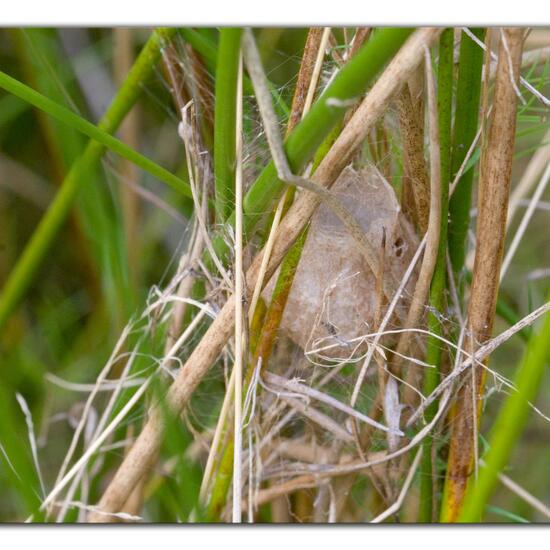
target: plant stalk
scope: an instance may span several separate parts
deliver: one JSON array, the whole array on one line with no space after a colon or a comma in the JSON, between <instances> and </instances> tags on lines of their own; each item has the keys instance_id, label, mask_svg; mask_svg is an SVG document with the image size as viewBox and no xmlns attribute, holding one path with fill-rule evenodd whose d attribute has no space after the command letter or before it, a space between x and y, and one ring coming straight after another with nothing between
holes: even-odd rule
<instances>
[{"instance_id":1,"label":"plant stalk","mask_svg":"<svg viewBox=\"0 0 550 550\"><path fill-rule=\"evenodd\" d=\"M516 92L519 75L522 47L522 30L517 28L502 29L499 50L499 56L490 127L480 170L477 230L477 242L467 322L468 337L467 350L472 353L491 337L496 308L499 285L499 276L504 244L515 136L517 97ZM451 413L452 427L441 520L445 522L456 522L462 509L467 488L470 478L477 470L477 439L486 372L483 366L473 366L460 389Z\"/></svg>"}]
</instances>

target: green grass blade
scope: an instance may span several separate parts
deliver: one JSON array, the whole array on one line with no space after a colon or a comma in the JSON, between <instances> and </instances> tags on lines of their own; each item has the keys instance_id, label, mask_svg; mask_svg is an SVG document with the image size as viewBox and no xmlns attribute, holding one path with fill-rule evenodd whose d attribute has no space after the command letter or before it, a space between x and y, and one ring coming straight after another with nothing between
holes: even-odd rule
<instances>
[{"instance_id":1,"label":"green grass blade","mask_svg":"<svg viewBox=\"0 0 550 550\"><path fill-rule=\"evenodd\" d=\"M458 73L457 94L451 169L452 177L458 172L475 137L477 130L481 83L481 74L483 63L483 50L466 34L462 32ZM472 199L473 168L469 168L462 175L450 201L449 208L450 219L449 228L449 252L454 272L459 273L462 269L465 258L466 237L470 221L470 211ZM484 39L485 29L473 29L473 33L480 39Z\"/></svg>"},{"instance_id":2,"label":"green grass blade","mask_svg":"<svg viewBox=\"0 0 550 550\"><path fill-rule=\"evenodd\" d=\"M186 196L192 199L192 194L188 184L165 169L128 146L103 129L102 124L96 126L58 103L50 99L1 71L0 72L0 87L24 100L53 117L83 133L100 144L133 163Z\"/></svg>"},{"instance_id":3,"label":"green grass blade","mask_svg":"<svg viewBox=\"0 0 550 550\"><path fill-rule=\"evenodd\" d=\"M25 436L26 431L20 410L17 406L13 395L4 385L0 383L0 471L3 475L0 478L5 477L18 497L20 513L28 514L35 514L41 504L40 487L37 474L31 458L28 442ZM40 517L36 516L33 521L40 521ZM3 490L7 489L4 485Z\"/></svg>"},{"instance_id":4,"label":"green grass blade","mask_svg":"<svg viewBox=\"0 0 550 550\"><path fill-rule=\"evenodd\" d=\"M102 292L113 328L122 326L135 309L136 295L129 283L127 250L124 242L123 223L107 186L89 184L98 176L98 171L94 170L86 174L88 181L83 183L75 204L76 211L74 243L91 257L83 268L94 272L89 275L101 277ZM50 29L13 29L18 56L29 84L42 94L60 104L70 107L80 104L81 97L68 58L63 56L57 33ZM54 169L53 179L57 185L63 180L73 163L84 150L86 143L85 136L73 128L38 110L41 129L48 148L49 163ZM97 292L91 287L90 292Z\"/></svg>"},{"instance_id":5,"label":"green grass blade","mask_svg":"<svg viewBox=\"0 0 550 550\"><path fill-rule=\"evenodd\" d=\"M507 464L515 444L521 435L527 420L530 409L530 404L534 402L541 383L548 356L550 352L550 315L546 314L542 329L531 339L514 381L515 390L507 397L494 425L489 440L489 449L485 458L485 467L480 469L477 481L471 488L466 497L463 509L459 519L460 522L479 522L498 481L498 474Z\"/></svg>"},{"instance_id":6,"label":"green grass blade","mask_svg":"<svg viewBox=\"0 0 550 550\"><path fill-rule=\"evenodd\" d=\"M76 195L85 179L85 175L100 159L104 151L103 145L91 139L82 156L75 162L52 203L34 233L5 284L0 297L0 331L4 326L7 320L24 295L49 249L67 217ZM99 128L104 132L114 133L141 93L141 83L153 73L154 67L160 55L162 44L175 32L174 28L154 32L144 47L128 76L99 124Z\"/></svg>"},{"instance_id":7,"label":"green grass blade","mask_svg":"<svg viewBox=\"0 0 550 550\"><path fill-rule=\"evenodd\" d=\"M374 77L399 49L414 29L394 28L385 28L376 32L351 60L340 70L331 84L314 104L309 112L289 136L284 144L290 166L295 173L300 173L311 159L326 137L343 117L349 106L349 101L361 97ZM255 228L266 212L271 212L287 185L278 179L274 164L272 160L264 169L246 194L243 205L245 214L244 227L246 233L251 233ZM218 236L213 242L218 254L223 257L228 249L224 237ZM234 224L234 212L227 222ZM327 103L328 99L334 100Z\"/></svg>"},{"instance_id":8,"label":"green grass blade","mask_svg":"<svg viewBox=\"0 0 550 550\"><path fill-rule=\"evenodd\" d=\"M215 97L214 162L215 194L215 210L217 223L221 224L226 220L234 209L234 187L236 160L236 121L237 99L237 85L242 29L236 28L225 28L220 30L220 38L217 63Z\"/></svg>"}]
</instances>

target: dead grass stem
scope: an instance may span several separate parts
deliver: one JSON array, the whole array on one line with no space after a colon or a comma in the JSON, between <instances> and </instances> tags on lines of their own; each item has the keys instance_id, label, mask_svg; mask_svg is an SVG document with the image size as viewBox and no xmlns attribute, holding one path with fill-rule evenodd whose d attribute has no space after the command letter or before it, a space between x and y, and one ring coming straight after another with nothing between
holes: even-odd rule
<instances>
[{"instance_id":1,"label":"dead grass stem","mask_svg":"<svg viewBox=\"0 0 550 550\"><path fill-rule=\"evenodd\" d=\"M512 162L515 142L516 108L518 97L516 93L522 47L522 29L502 30L499 51L499 58L490 124L480 170L477 229L477 243L467 323L469 349L471 353L490 338L494 320L505 234ZM474 463L477 444L477 429L485 376L484 369L477 367L471 370L472 377L468 378L460 390L452 414L452 431L444 496L443 521L454 521L458 518Z\"/></svg>"}]
</instances>

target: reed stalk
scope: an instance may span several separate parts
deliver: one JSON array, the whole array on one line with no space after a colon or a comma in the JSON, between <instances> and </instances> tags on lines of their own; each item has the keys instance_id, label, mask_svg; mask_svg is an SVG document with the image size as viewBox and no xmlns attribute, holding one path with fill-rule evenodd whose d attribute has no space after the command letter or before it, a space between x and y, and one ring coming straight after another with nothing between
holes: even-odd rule
<instances>
[{"instance_id":1,"label":"reed stalk","mask_svg":"<svg viewBox=\"0 0 550 550\"><path fill-rule=\"evenodd\" d=\"M477 243L467 321L467 350L472 353L491 337L498 295L500 267L503 252L513 156L515 141L517 90L522 49L522 29L502 29L500 39L497 71L490 126L480 168L477 230ZM472 367L459 391L451 413L452 428L444 491L441 520L445 522L457 521L461 513L468 484L472 476L477 477L478 433L486 370L483 365Z\"/></svg>"}]
</instances>

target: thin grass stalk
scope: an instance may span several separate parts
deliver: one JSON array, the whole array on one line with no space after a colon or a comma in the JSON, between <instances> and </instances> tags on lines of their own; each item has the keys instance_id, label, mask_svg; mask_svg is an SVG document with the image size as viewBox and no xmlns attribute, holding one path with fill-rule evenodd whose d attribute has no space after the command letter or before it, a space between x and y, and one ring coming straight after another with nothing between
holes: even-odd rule
<instances>
[{"instance_id":1,"label":"thin grass stalk","mask_svg":"<svg viewBox=\"0 0 550 550\"><path fill-rule=\"evenodd\" d=\"M315 172L314 181L328 188L347 164L368 133L423 57L423 46L429 46L439 35L440 29L427 28L417 31L396 56L373 87ZM198 385L220 353L233 331L234 323L234 297L230 297L189 357L167 394L167 400L172 411L181 411ZM153 410L151 416L102 497L99 506L105 512L118 510L128 497L130 491L152 465L163 436L164 427L161 416ZM271 277L289 249L297 239L318 205L320 199L317 194L308 192L300 195L279 227L266 275L266 281ZM254 260L246 275L247 295L252 294L262 261L262 251ZM91 514L90 521L102 521L104 514Z\"/></svg>"},{"instance_id":2,"label":"thin grass stalk","mask_svg":"<svg viewBox=\"0 0 550 550\"><path fill-rule=\"evenodd\" d=\"M215 207L216 223L223 224L235 208L235 203L233 187L235 180L236 152L236 133L237 87L239 60L242 29L238 28L222 28L220 32L215 83L215 114L214 137L214 168L215 190Z\"/></svg>"},{"instance_id":3,"label":"thin grass stalk","mask_svg":"<svg viewBox=\"0 0 550 550\"><path fill-rule=\"evenodd\" d=\"M542 381L544 371L550 352L550 315L547 314L542 328L531 340L517 371L514 383L514 390L506 399L491 431L488 444L489 449L484 458L485 465L480 471L476 483L470 487L465 499L458 521L463 522L481 522L486 507L498 481L500 472L505 468L516 443L520 437L526 424L531 405L535 400Z\"/></svg>"},{"instance_id":4,"label":"thin grass stalk","mask_svg":"<svg viewBox=\"0 0 550 550\"><path fill-rule=\"evenodd\" d=\"M236 108L236 122L234 130L236 135L235 206L236 211L235 274L235 360L234 421L234 431L233 496L233 510L232 519L233 523L240 523L242 519L242 510L241 506L242 494L241 468L242 462L242 416L243 394L243 363L246 359L244 348L245 330L243 300L245 291L243 277L243 217L242 206L243 192L242 139L242 81L243 65L239 41L239 50L237 76L237 93L235 98Z\"/></svg>"},{"instance_id":5,"label":"thin grass stalk","mask_svg":"<svg viewBox=\"0 0 550 550\"><path fill-rule=\"evenodd\" d=\"M481 85L481 78L483 63L483 50L466 34L462 32L460 47L460 52L457 83L455 121L453 133L451 171L451 181L455 178L476 135L478 126ZM454 272L458 274L463 269L466 253L466 244L467 232L469 227L474 169L470 168L462 174L449 203L449 227L448 231L449 251ZM485 29L473 29L473 33L482 41L485 35Z\"/></svg>"},{"instance_id":6,"label":"thin grass stalk","mask_svg":"<svg viewBox=\"0 0 550 550\"><path fill-rule=\"evenodd\" d=\"M295 244L282 262L281 269L268 310L265 314L257 343L254 347L253 356L248 368L248 377L250 380L252 370L261 356L263 371L267 366L272 347L281 318L300 255L296 250L301 251L305 238L305 234ZM285 134L289 135L309 109L312 97L311 90L316 88L317 82L312 81L317 63L324 55L320 50L322 44L323 30L315 28L309 31L299 72L290 115ZM229 487L230 475L230 464L220 465L220 473L217 477L208 508L208 517L212 520L216 519L215 513L219 513L224 505ZM288 188L281 201L283 203L281 213L282 217L293 202L296 188L293 186ZM222 455L221 462L229 463L234 448L228 446ZM254 296L251 305L251 312L254 316ZM281 288L286 289L286 295L281 298ZM277 219L275 215L272 227L272 232ZM292 270L292 275L289 279L289 270ZM279 283L282 276L284 283ZM280 202L277 211L282 207ZM232 391L231 384L228 391ZM263 257L264 263L267 258ZM310 101L308 106L308 97Z\"/></svg>"},{"instance_id":7,"label":"thin grass stalk","mask_svg":"<svg viewBox=\"0 0 550 550\"><path fill-rule=\"evenodd\" d=\"M499 56L490 127L480 170L477 231L477 243L467 323L469 352L474 353L476 349L490 338L494 320L499 284L499 275L503 252L515 137L517 97L516 93L522 49L522 29L502 29L499 47ZM460 390L452 411L452 428L441 519L445 522L456 522L461 513L468 484L477 464L477 434L486 372L482 365L471 368Z\"/></svg>"},{"instance_id":8,"label":"thin grass stalk","mask_svg":"<svg viewBox=\"0 0 550 550\"><path fill-rule=\"evenodd\" d=\"M454 29L446 29L441 35L439 44L438 79L438 107L440 162L441 192L440 204L441 208L439 236L439 244L436 263L431 283L429 300L430 310L428 317L428 329L430 333L441 336L442 332L441 322L435 312L442 313L445 305L444 296L446 285L446 260L451 151L451 124L452 108ZM421 488L419 522L430 522L434 520L435 503L434 498L438 493L432 460L433 439L429 437L425 440L420 469ZM436 336L430 336L427 341L426 362L434 367L426 370L424 381L424 394L429 395L435 388L439 381L441 366L441 343ZM438 404L434 401L425 412L426 422L430 422L437 412Z\"/></svg>"},{"instance_id":9,"label":"thin grass stalk","mask_svg":"<svg viewBox=\"0 0 550 550\"><path fill-rule=\"evenodd\" d=\"M4 326L7 320L26 292L67 216L81 185L85 180L84 174L97 163L104 151L104 145L91 139L82 155L73 165L56 196L24 250L4 286L0 298L0 331ZM97 127L101 132L111 134L115 132L133 104L137 101L142 89L141 84L152 74L162 46L174 33L176 29L156 30L148 40L127 78Z\"/></svg>"}]
</instances>

